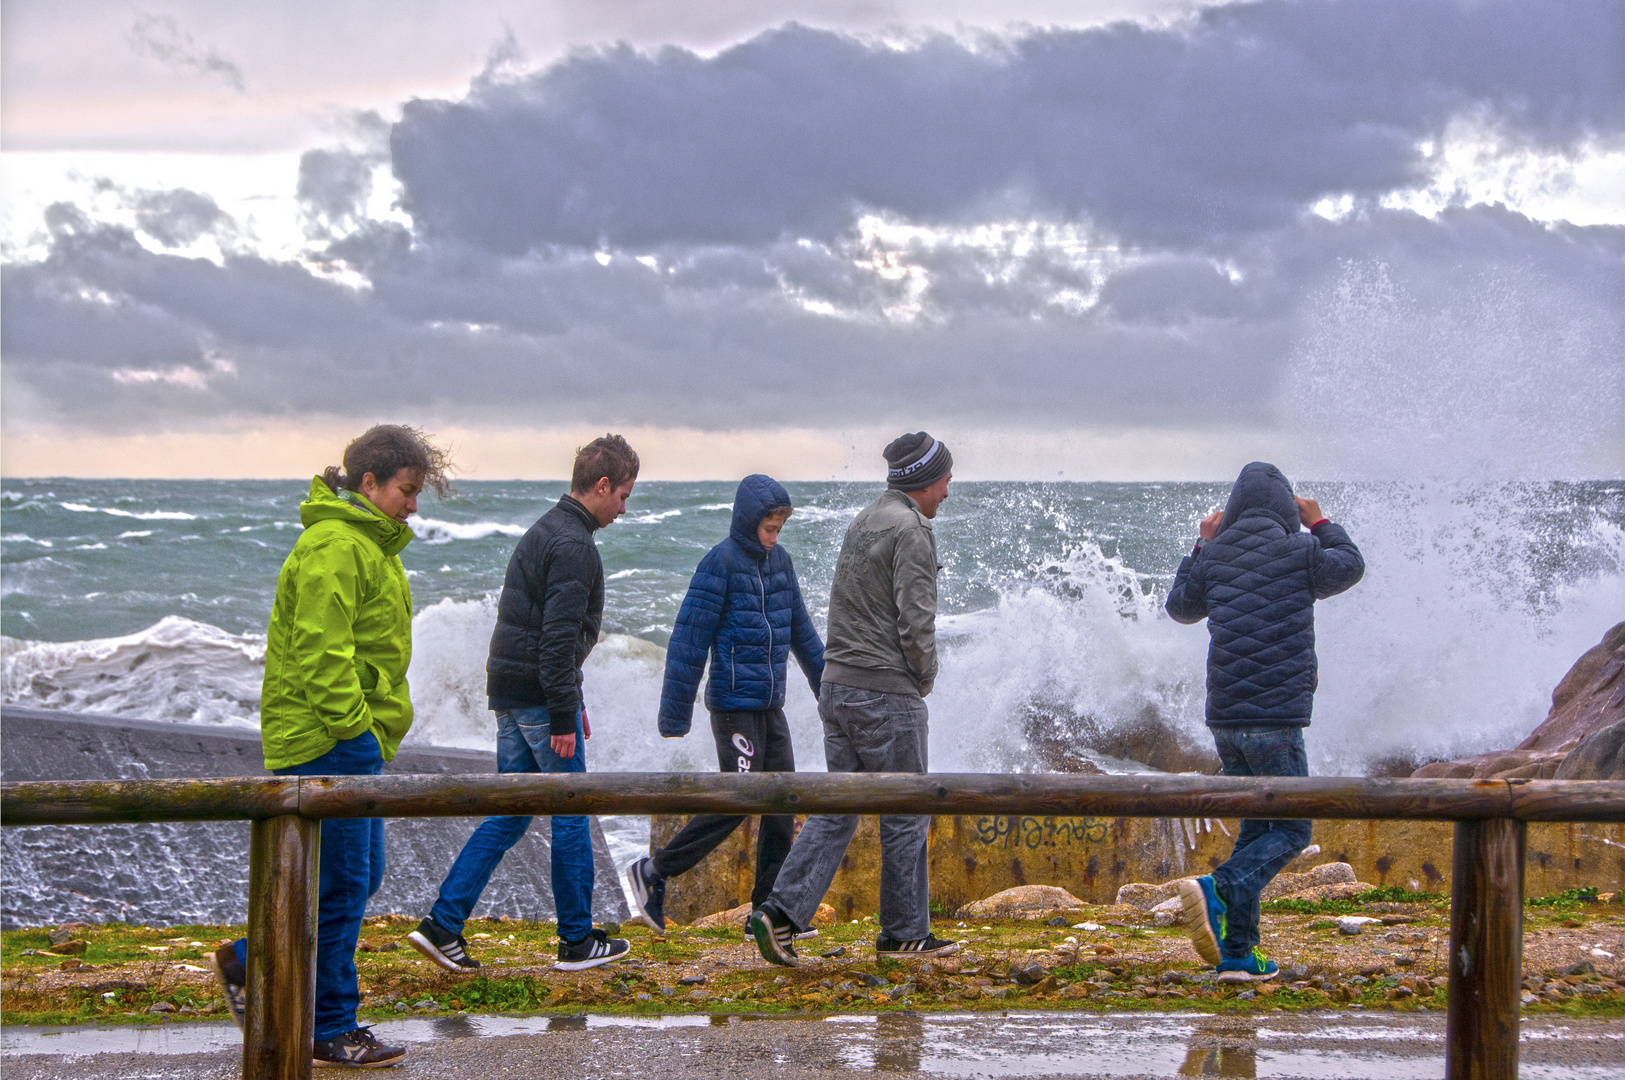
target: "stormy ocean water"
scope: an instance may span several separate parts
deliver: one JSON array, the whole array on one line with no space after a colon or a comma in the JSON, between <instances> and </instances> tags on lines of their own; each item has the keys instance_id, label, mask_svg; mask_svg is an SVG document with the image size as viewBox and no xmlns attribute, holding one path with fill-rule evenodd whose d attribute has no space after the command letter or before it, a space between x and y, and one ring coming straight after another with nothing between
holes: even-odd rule
<instances>
[{"instance_id":1,"label":"stormy ocean water","mask_svg":"<svg viewBox=\"0 0 1625 1080\"><path fill-rule=\"evenodd\" d=\"M1075 769L1083 759L1110 770L1202 768L1211 746L1202 722L1206 630L1174 624L1161 612L1161 601L1201 517L1223 502L1226 484L956 483L936 523L941 563L941 675L930 701L933 769L944 771ZM1361 544L1370 568L1359 587L1316 608L1322 680L1307 741L1315 774L1364 774L1517 743L1544 715L1554 682L1625 610L1625 482L1461 484L1300 482ZM309 482L48 480L6 480L0 490L4 702L181 722L255 726L266 622L279 566L298 534L297 509ZM639 483L625 518L598 534L607 577L604 637L586 667L590 767L599 770L710 770L716 760L703 721L686 740L662 740L654 729L666 640L694 564L728 529L733 483ZM515 538L565 490L563 482L463 482L455 499L424 502L404 557L415 599L412 742L479 748L495 745L482 676L496 593ZM823 624L833 564L846 523L881 489L867 484L787 484L798 509L784 533L817 624ZM801 769L823 768L813 695L793 673L787 705ZM622 854L642 842L639 823L609 823Z\"/></svg>"}]
</instances>

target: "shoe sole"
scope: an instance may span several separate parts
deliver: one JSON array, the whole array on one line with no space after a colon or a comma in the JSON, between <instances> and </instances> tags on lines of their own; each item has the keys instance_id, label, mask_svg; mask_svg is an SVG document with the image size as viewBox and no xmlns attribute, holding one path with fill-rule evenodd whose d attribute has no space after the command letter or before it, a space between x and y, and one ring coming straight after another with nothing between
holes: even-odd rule
<instances>
[{"instance_id":1,"label":"shoe sole","mask_svg":"<svg viewBox=\"0 0 1625 1080\"><path fill-rule=\"evenodd\" d=\"M1213 931L1208 917L1206 898L1200 885L1193 879L1182 879L1177 886L1182 906L1182 921L1197 952L1204 962L1216 967L1222 960L1221 946Z\"/></svg>"},{"instance_id":2,"label":"shoe sole","mask_svg":"<svg viewBox=\"0 0 1625 1080\"><path fill-rule=\"evenodd\" d=\"M453 973L468 974L478 971L479 967L467 967L459 964L447 957L425 936L416 930L407 935L407 941L414 949L439 966Z\"/></svg>"},{"instance_id":3,"label":"shoe sole","mask_svg":"<svg viewBox=\"0 0 1625 1080\"><path fill-rule=\"evenodd\" d=\"M773 928L769 920L757 912L753 912L747 921L747 928L755 939L762 957L769 962L780 966L791 967L800 967L799 959L793 954L786 954L780 948L773 934Z\"/></svg>"},{"instance_id":4,"label":"shoe sole","mask_svg":"<svg viewBox=\"0 0 1625 1080\"><path fill-rule=\"evenodd\" d=\"M657 920L649 913L646 905L647 897L646 891L632 873L632 868L638 864L638 860L627 866L622 872L622 876L637 907L639 916L653 929L663 932L666 928L664 918Z\"/></svg>"},{"instance_id":5,"label":"shoe sole","mask_svg":"<svg viewBox=\"0 0 1625 1080\"><path fill-rule=\"evenodd\" d=\"M1278 978L1279 970L1266 974L1260 974L1256 975L1248 972L1231 970L1218 973L1215 981L1221 983L1242 983L1263 982Z\"/></svg>"},{"instance_id":6,"label":"shoe sole","mask_svg":"<svg viewBox=\"0 0 1625 1080\"><path fill-rule=\"evenodd\" d=\"M246 987L242 988L245 998L245 1006L242 1015L231 1007L231 986L216 957L211 953L207 959L208 964L214 975L226 1003L227 1010L239 1030L245 1030L246 998Z\"/></svg>"},{"instance_id":7,"label":"shoe sole","mask_svg":"<svg viewBox=\"0 0 1625 1080\"><path fill-rule=\"evenodd\" d=\"M630 954L630 949L619 953L578 961L554 961L553 970L566 971L581 971L621 960Z\"/></svg>"},{"instance_id":8,"label":"shoe sole","mask_svg":"<svg viewBox=\"0 0 1625 1080\"><path fill-rule=\"evenodd\" d=\"M952 942L938 948L926 950L882 950L877 948L877 955L887 957L908 958L932 957L949 955L960 951L963 946L963 942Z\"/></svg>"},{"instance_id":9,"label":"shoe sole","mask_svg":"<svg viewBox=\"0 0 1625 1080\"><path fill-rule=\"evenodd\" d=\"M314 1068L373 1069L394 1067L402 1063L407 1058L407 1053L404 1049L401 1054L381 1061L361 1063L328 1060L313 1058L312 1063Z\"/></svg>"}]
</instances>

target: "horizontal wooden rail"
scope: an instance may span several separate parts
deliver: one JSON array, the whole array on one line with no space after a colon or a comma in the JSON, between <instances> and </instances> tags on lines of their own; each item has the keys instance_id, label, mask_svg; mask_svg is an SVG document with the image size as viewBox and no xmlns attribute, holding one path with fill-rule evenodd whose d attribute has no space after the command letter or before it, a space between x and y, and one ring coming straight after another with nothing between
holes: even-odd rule
<instances>
[{"instance_id":1,"label":"horizontal wooden rail","mask_svg":"<svg viewBox=\"0 0 1625 1080\"><path fill-rule=\"evenodd\" d=\"M947 774L755 774L751 775L598 773L592 774L403 775L249 779L60 782L40 781L0 784L0 821L8 826L249 819L295 814L310 819L445 816L719 813L1009 814L1070 816L1379 819L1472 821L1492 818L1576 822L1625 820L1625 782L1321 778L1252 778L1185 775Z\"/></svg>"},{"instance_id":2,"label":"horizontal wooden rail","mask_svg":"<svg viewBox=\"0 0 1625 1080\"><path fill-rule=\"evenodd\" d=\"M249 994L243 1073L245 1080L306 1080L310 1077L319 821L332 818L691 813L762 814L786 813L1455 820L1445 1073L1452 1080L1513 1080L1517 1075L1524 838L1527 821L1625 821L1625 782L1591 781L1219 777L1188 775L780 774L593 774L417 775L0 783L0 824L8 826L252 819Z\"/></svg>"}]
</instances>

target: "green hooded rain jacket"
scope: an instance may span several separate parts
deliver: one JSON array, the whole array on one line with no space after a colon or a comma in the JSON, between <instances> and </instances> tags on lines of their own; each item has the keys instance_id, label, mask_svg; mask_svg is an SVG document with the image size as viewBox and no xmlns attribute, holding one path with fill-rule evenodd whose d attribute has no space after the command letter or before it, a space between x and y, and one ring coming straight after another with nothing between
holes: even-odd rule
<instances>
[{"instance_id":1,"label":"green hooded rain jacket","mask_svg":"<svg viewBox=\"0 0 1625 1080\"><path fill-rule=\"evenodd\" d=\"M411 594L398 554L413 537L410 528L379 513L364 497L347 491L335 495L318 476L299 512L304 529L281 569L269 626L261 707L262 744L266 768L272 770L304 764L326 753L337 743L373 731L385 761L392 759L413 718L406 677L411 655Z\"/></svg>"}]
</instances>

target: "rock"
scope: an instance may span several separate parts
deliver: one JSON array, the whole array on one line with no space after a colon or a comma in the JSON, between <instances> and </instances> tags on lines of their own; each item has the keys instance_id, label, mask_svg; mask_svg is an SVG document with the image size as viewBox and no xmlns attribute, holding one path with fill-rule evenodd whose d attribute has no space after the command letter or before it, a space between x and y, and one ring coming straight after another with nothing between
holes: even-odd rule
<instances>
[{"instance_id":1,"label":"rock","mask_svg":"<svg viewBox=\"0 0 1625 1080\"><path fill-rule=\"evenodd\" d=\"M1260 901L1268 901L1295 895L1325 886L1356 883L1356 875L1351 865L1340 861L1319 865L1303 873L1279 873L1262 892Z\"/></svg>"},{"instance_id":2,"label":"rock","mask_svg":"<svg viewBox=\"0 0 1625 1080\"><path fill-rule=\"evenodd\" d=\"M677 980L680 985L698 986L706 984L707 980L706 976L702 974L692 974L682 976Z\"/></svg>"},{"instance_id":3,"label":"rock","mask_svg":"<svg viewBox=\"0 0 1625 1080\"><path fill-rule=\"evenodd\" d=\"M149 1007L146 1011L153 1014L162 1014L173 1013L177 1011L176 1006L166 1001L159 1001Z\"/></svg>"},{"instance_id":4,"label":"rock","mask_svg":"<svg viewBox=\"0 0 1625 1080\"><path fill-rule=\"evenodd\" d=\"M1115 955L1116 951L1113 946L1105 944L1094 945L1094 951L1097 956L1108 956Z\"/></svg>"},{"instance_id":5,"label":"rock","mask_svg":"<svg viewBox=\"0 0 1625 1080\"><path fill-rule=\"evenodd\" d=\"M1115 900L1116 904L1127 904L1145 911L1154 910L1157 905L1177 896L1177 879L1161 885L1142 883L1130 883L1120 887Z\"/></svg>"},{"instance_id":6,"label":"rock","mask_svg":"<svg viewBox=\"0 0 1625 1080\"><path fill-rule=\"evenodd\" d=\"M1357 917L1350 917L1337 919L1339 933L1350 936L1357 936L1364 932L1365 921Z\"/></svg>"},{"instance_id":7,"label":"rock","mask_svg":"<svg viewBox=\"0 0 1625 1080\"><path fill-rule=\"evenodd\" d=\"M747 903L737 907L705 916L694 921L691 927L699 929L741 928L745 926L753 906Z\"/></svg>"},{"instance_id":8,"label":"rock","mask_svg":"<svg viewBox=\"0 0 1625 1080\"><path fill-rule=\"evenodd\" d=\"M914 984L910 983L903 983L891 987L882 991L883 995L890 1000L895 1001L915 992L916 988Z\"/></svg>"},{"instance_id":9,"label":"rock","mask_svg":"<svg viewBox=\"0 0 1625 1080\"><path fill-rule=\"evenodd\" d=\"M1310 970L1308 965L1300 964L1296 964L1285 968L1284 972L1287 978L1295 980L1301 980L1308 977Z\"/></svg>"},{"instance_id":10,"label":"rock","mask_svg":"<svg viewBox=\"0 0 1625 1080\"><path fill-rule=\"evenodd\" d=\"M1062 989L1059 996L1066 1000L1078 1000L1088 998L1093 991L1093 987L1086 983L1080 982L1069 985Z\"/></svg>"},{"instance_id":11,"label":"rock","mask_svg":"<svg viewBox=\"0 0 1625 1080\"><path fill-rule=\"evenodd\" d=\"M837 958L843 956L848 952L846 946L837 946L837 947L827 950L819 954L822 958Z\"/></svg>"},{"instance_id":12,"label":"rock","mask_svg":"<svg viewBox=\"0 0 1625 1080\"><path fill-rule=\"evenodd\" d=\"M403 1013L409 1011L409 1006L404 1002L397 1001L393 1006L394 1010L399 1013Z\"/></svg>"},{"instance_id":13,"label":"rock","mask_svg":"<svg viewBox=\"0 0 1625 1080\"><path fill-rule=\"evenodd\" d=\"M1037 985L1050 975L1049 969L1040 964L1034 963L1025 966L1012 968L1011 975L1017 982L1023 985Z\"/></svg>"},{"instance_id":14,"label":"rock","mask_svg":"<svg viewBox=\"0 0 1625 1080\"><path fill-rule=\"evenodd\" d=\"M685 996L686 1000L694 1002L704 1002L710 1000L711 995L706 991L702 989L696 989L691 991Z\"/></svg>"},{"instance_id":15,"label":"rock","mask_svg":"<svg viewBox=\"0 0 1625 1080\"><path fill-rule=\"evenodd\" d=\"M644 992L640 992L634 995L634 1000L641 1003L646 1002L651 1002L653 999L649 993Z\"/></svg>"},{"instance_id":16,"label":"rock","mask_svg":"<svg viewBox=\"0 0 1625 1080\"><path fill-rule=\"evenodd\" d=\"M1412 773L1415 777L1502 778L1625 779L1625 674L1625 621L1609 629L1600 643L1581 656L1552 692L1552 706L1545 720L1515 749L1496 751L1454 761L1430 763Z\"/></svg>"},{"instance_id":17,"label":"rock","mask_svg":"<svg viewBox=\"0 0 1625 1080\"><path fill-rule=\"evenodd\" d=\"M1253 990L1250 989L1239 992L1237 995L1238 1000L1254 1000L1258 994Z\"/></svg>"},{"instance_id":18,"label":"rock","mask_svg":"<svg viewBox=\"0 0 1625 1080\"><path fill-rule=\"evenodd\" d=\"M48 936L48 942L52 945L57 945L64 944L72 939L73 931L63 927L49 929Z\"/></svg>"},{"instance_id":19,"label":"rock","mask_svg":"<svg viewBox=\"0 0 1625 1080\"><path fill-rule=\"evenodd\" d=\"M1060 982L1054 975L1049 975L1033 986L1031 991L1035 994L1046 994L1056 992L1060 987Z\"/></svg>"},{"instance_id":20,"label":"rock","mask_svg":"<svg viewBox=\"0 0 1625 1080\"><path fill-rule=\"evenodd\" d=\"M1592 961L1588 960L1581 960L1569 966L1562 971L1565 976L1582 976L1591 974L1595 974L1596 969Z\"/></svg>"},{"instance_id":21,"label":"rock","mask_svg":"<svg viewBox=\"0 0 1625 1080\"><path fill-rule=\"evenodd\" d=\"M1063 927L1069 924L1066 916L1058 915L1046 921L1046 925L1053 927Z\"/></svg>"},{"instance_id":22,"label":"rock","mask_svg":"<svg viewBox=\"0 0 1625 1080\"><path fill-rule=\"evenodd\" d=\"M59 966L60 969L66 971L79 969L82 965L82 962L76 959L68 959L62 961Z\"/></svg>"},{"instance_id":23,"label":"rock","mask_svg":"<svg viewBox=\"0 0 1625 1080\"><path fill-rule=\"evenodd\" d=\"M61 943L51 945L48 951L53 954L60 955L81 955L87 952L88 942L81 940L70 940Z\"/></svg>"},{"instance_id":24,"label":"rock","mask_svg":"<svg viewBox=\"0 0 1625 1080\"><path fill-rule=\"evenodd\" d=\"M872 988L884 987L890 984L890 980L882 976L874 974L861 972L855 974L856 980L864 986Z\"/></svg>"},{"instance_id":25,"label":"rock","mask_svg":"<svg viewBox=\"0 0 1625 1080\"><path fill-rule=\"evenodd\" d=\"M956 918L1034 918L1060 910L1083 907L1083 902L1062 888L1043 885L1025 885L1003 891L961 907L956 914Z\"/></svg>"},{"instance_id":26,"label":"rock","mask_svg":"<svg viewBox=\"0 0 1625 1080\"><path fill-rule=\"evenodd\" d=\"M1182 900L1177 896L1173 896L1155 905L1151 910L1152 915L1166 913L1181 914L1183 910Z\"/></svg>"},{"instance_id":27,"label":"rock","mask_svg":"<svg viewBox=\"0 0 1625 1080\"><path fill-rule=\"evenodd\" d=\"M1153 914L1153 921L1155 926L1162 927L1166 927L1174 925L1180 918L1179 913L1168 911L1158 911Z\"/></svg>"}]
</instances>

